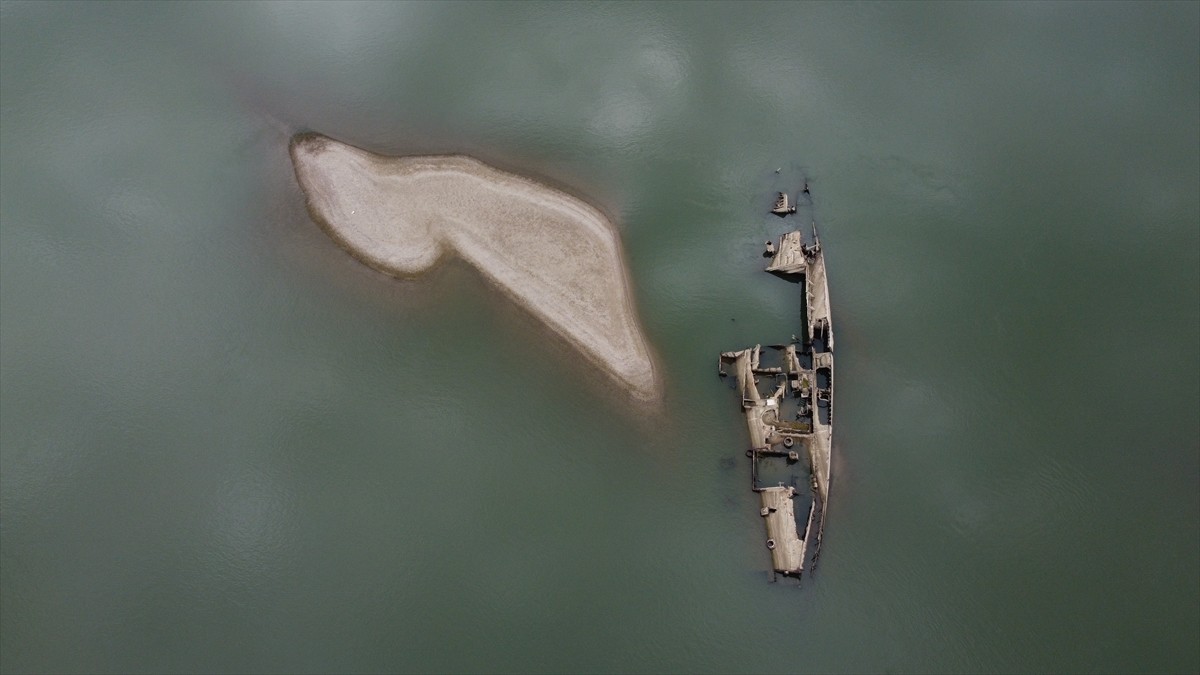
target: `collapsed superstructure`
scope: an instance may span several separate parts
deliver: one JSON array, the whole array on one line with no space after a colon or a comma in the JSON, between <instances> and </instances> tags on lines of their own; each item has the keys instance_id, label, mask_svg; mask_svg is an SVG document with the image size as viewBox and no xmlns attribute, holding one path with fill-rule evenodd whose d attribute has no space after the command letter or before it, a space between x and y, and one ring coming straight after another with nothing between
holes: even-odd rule
<instances>
[{"instance_id":1,"label":"collapsed superstructure","mask_svg":"<svg viewBox=\"0 0 1200 675\"><path fill-rule=\"evenodd\" d=\"M777 247L767 241L767 254L772 256L766 271L803 288L805 330L787 343L721 353L717 370L721 376L734 375L750 438L751 487L760 496L760 512L766 527L766 548L771 552L773 572L799 578L807 567L814 565L818 557L829 493L832 426L833 370L833 341L825 262L814 222L812 246L806 245L801 230L783 234Z\"/></svg>"}]
</instances>

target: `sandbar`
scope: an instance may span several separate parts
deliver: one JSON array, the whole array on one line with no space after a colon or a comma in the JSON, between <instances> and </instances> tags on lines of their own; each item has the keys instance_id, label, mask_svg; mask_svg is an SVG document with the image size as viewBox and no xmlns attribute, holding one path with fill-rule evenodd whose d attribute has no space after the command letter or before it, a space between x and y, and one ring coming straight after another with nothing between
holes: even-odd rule
<instances>
[{"instance_id":1,"label":"sandbar","mask_svg":"<svg viewBox=\"0 0 1200 675\"><path fill-rule=\"evenodd\" d=\"M399 277L417 276L448 255L458 256L478 269L484 277L588 358L636 400L650 402L661 398L662 386L636 312L618 233L605 214L573 195L462 155L390 157L375 154L318 134L308 133L292 137L289 150L312 218L356 258L378 270Z\"/></svg>"}]
</instances>

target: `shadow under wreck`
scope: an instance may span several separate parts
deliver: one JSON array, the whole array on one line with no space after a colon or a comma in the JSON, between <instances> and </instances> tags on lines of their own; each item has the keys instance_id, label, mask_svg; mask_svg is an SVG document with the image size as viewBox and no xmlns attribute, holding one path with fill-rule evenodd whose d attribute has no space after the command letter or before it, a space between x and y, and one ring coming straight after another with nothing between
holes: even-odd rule
<instances>
[{"instance_id":1,"label":"shadow under wreck","mask_svg":"<svg viewBox=\"0 0 1200 675\"><path fill-rule=\"evenodd\" d=\"M812 246L806 245L801 230L782 235L777 248L768 241L766 254L773 255L766 271L803 287L806 326L802 336L793 335L790 342L721 353L718 364L719 376L735 375L750 438L751 488L758 494L774 573L798 578L817 563L828 501L831 455L833 379L833 338L824 258L814 222Z\"/></svg>"}]
</instances>

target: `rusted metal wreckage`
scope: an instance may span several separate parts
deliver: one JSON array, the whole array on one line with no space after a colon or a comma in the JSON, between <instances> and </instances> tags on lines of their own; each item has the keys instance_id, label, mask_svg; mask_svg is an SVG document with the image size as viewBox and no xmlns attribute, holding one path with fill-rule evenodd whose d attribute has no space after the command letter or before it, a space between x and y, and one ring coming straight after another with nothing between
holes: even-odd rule
<instances>
[{"instance_id":1,"label":"rusted metal wreckage","mask_svg":"<svg viewBox=\"0 0 1200 675\"><path fill-rule=\"evenodd\" d=\"M825 265L816 226L813 222L813 245L806 245L801 230L783 234L777 247L768 241L766 254L772 256L766 271L802 287L806 328L801 336L793 335L789 343L724 352L719 357L718 374L735 376L750 439L751 487L759 496L773 572L797 578L817 563L829 496L831 453L834 346Z\"/></svg>"}]
</instances>

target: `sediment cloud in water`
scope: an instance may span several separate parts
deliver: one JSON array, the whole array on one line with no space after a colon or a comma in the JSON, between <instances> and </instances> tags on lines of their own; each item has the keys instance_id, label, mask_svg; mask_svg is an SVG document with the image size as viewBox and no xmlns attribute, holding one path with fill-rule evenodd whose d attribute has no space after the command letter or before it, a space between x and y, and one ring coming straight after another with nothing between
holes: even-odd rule
<instances>
[{"instance_id":1,"label":"sediment cloud in water","mask_svg":"<svg viewBox=\"0 0 1200 675\"><path fill-rule=\"evenodd\" d=\"M641 401L659 398L662 389L635 311L616 230L601 212L571 195L464 156L382 157L316 134L300 134L291 140L291 156L312 217L356 257L377 269L398 276L415 276L428 269L444 255L453 254L467 261L514 300L564 338Z\"/></svg>"}]
</instances>

